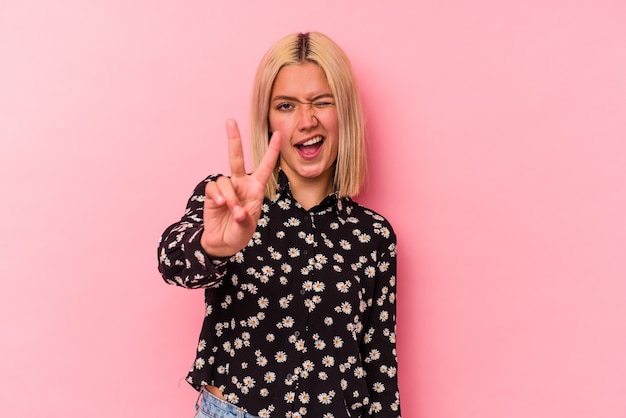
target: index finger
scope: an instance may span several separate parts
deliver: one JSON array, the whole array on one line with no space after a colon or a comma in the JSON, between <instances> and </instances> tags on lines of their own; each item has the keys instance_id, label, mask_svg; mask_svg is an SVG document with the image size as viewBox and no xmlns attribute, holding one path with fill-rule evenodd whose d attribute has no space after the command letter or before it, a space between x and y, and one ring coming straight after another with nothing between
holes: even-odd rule
<instances>
[{"instance_id":1,"label":"index finger","mask_svg":"<svg viewBox=\"0 0 626 418\"><path fill-rule=\"evenodd\" d=\"M268 148L252 176L263 184L267 184L276 166L280 153L280 147L281 137L279 132L274 132L271 137Z\"/></svg>"},{"instance_id":2,"label":"index finger","mask_svg":"<svg viewBox=\"0 0 626 418\"><path fill-rule=\"evenodd\" d=\"M236 121L232 119L228 119L226 123L226 127L228 139L229 161L232 177L240 177L246 175L242 144L239 130Z\"/></svg>"}]
</instances>

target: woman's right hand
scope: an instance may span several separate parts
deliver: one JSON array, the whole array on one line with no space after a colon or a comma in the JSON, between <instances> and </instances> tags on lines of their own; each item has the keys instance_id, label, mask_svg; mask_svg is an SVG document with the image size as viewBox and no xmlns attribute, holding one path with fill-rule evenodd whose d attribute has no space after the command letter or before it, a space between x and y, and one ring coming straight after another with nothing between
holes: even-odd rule
<instances>
[{"instance_id":1,"label":"woman's right hand","mask_svg":"<svg viewBox=\"0 0 626 418\"><path fill-rule=\"evenodd\" d=\"M207 183L205 190L204 212L203 216L204 230L201 237L201 244L203 248L210 256L219 257L230 257L246 246L254 233L261 212L266 186L272 174L278 160L280 152L280 137L278 133L274 133L270 140L269 147L257 169L251 174L246 173L241 139L237 123L230 118L226 124L228 140L229 158L231 173L230 177L220 176L216 181Z\"/></svg>"}]
</instances>

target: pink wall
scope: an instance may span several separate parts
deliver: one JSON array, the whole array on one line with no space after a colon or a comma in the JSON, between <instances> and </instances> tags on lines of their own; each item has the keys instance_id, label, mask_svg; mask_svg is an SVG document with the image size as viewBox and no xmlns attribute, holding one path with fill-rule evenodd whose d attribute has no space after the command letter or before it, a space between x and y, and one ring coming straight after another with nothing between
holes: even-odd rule
<instances>
[{"instance_id":1,"label":"pink wall","mask_svg":"<svg viewBox=\"0 0 626 418\"><path fill-rule=\"evenodd\" d=\"M617 418L626 416L626 192L626 3L616 0L499 2L495 1L320 1L313 3L273 1L175 1L67 0L60 2L5 0L0 3L0 241L0 415L8 417L62 416L123 417L191 417L195 393L182 379L192 359L203 308L200 293L165 286L156 272L156 244L161 231L181 214L193 185L207 173L227 169L224 120L233 116L246 126L251 77L263 52L277 38L296 30L322 30L338 41L352 58L363 90L371 140L371 182L361 201L385 214L395 225L400 242L399 348L404 417L453 418Z\"/></svg>"}]
</instances>

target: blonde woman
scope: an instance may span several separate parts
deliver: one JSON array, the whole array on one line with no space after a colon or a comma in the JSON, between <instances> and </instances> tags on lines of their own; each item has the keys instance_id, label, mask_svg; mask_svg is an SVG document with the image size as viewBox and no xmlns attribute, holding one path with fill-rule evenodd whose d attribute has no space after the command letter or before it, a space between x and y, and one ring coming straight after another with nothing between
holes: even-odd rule
<instances>
[{"instance_id":1,"label":"blonde woman","mask_svg":"<svg viewBox=\"0 0 626 418\"><path fill-rule=\"evenodd\" d=\"M327 36L314 32L288 35L273 45L261 61L254 82L251 112L251 138L255 167L253 173L246 173L239 130L234 120L227 121L230 175L212 174L196 187L182 219L165 230L159 245L159 270L167 283L189 288L204 288L206 311L195 359L186 380L199 391L196 417L310 417L315 418L400 417L395 334L396 244L394 231L385 218L351 199L358 194L366 175L365 136L360 100L350 62L341 49Z\"/></svg>"}]
</instances>

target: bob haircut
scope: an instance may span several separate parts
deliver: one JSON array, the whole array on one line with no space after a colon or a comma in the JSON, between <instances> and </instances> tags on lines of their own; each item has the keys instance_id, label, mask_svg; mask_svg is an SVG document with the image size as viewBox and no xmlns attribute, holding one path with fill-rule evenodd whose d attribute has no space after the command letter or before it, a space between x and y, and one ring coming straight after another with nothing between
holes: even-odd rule
<instances>
[{"instance_id":1,"label":"bob haircut","mask_svg":"<svg viewBox=\"0 0 626 418\"><path fill-rule=\"evenodd\" d=\"M334 189L339 197L352 197L358 194L365 180L366 166L365 127L360 97L349 59L337 44L325 35L317 32L291 34L277 41L266 53L259 64L253 84L250 124L250 134L254 164L257 168L268 147L270 132L268 118L271 95L274 81L281 68L288 65L297 65L310 62L319 66L325 74L335 101L339 126L338 154L334 172ZM270 199L276 196L279 169L278 163L267 185L265 194Z\"/></svg>"}]
</instances>

